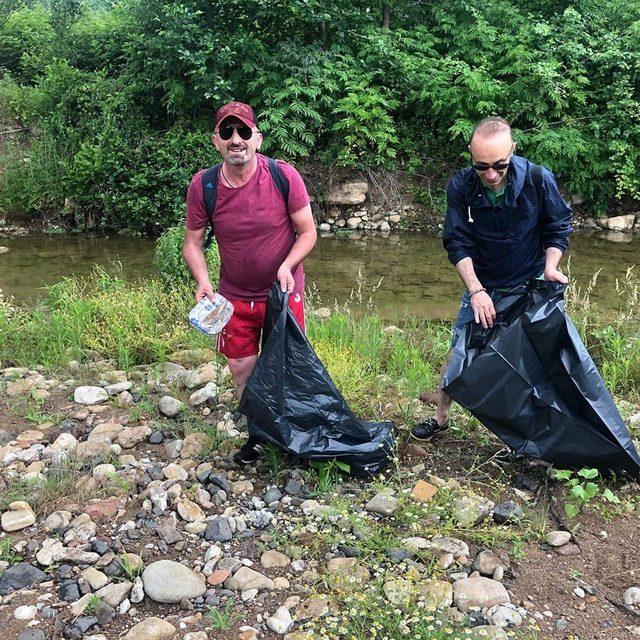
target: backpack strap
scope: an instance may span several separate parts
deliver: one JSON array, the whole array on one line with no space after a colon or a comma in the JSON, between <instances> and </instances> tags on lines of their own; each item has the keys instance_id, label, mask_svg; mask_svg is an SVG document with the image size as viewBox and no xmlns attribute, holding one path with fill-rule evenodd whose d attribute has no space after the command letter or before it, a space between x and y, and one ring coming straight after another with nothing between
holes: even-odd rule
<instances>
[{"instance_id":1,"label":"backpack strap","mask_svg":"<svg viewBox=\"0 0 640 640\"><path fill-rule=\"evenodd\" d=\"M275 159L271 158L267 158L270 173L275 184L288 209L289 189L289 182Z\"/></svg>"},{"instance_id":2,"label":"backpack strap","mask_svg":"<svg viewBox=\"0 0 640 640\"><path fill-rule=\"evenodd\" d=\"M531 171L532 179L533 183L536 193L539 207L542 208L543 198L543 185L542 187L543 178L542 167L536 164L532 164Z\"/></svg>"},{"instance_id":3,"label":"backpack strap","mask_svg":"<svg viewBox=\"0 0 640 640\"><path fill-rule=\"evenodd\" d=\"M215 234L213 220L217 195L220 172L222 163L219 163L203 172L201 179L202 183L204 204L208 219L210 228L206 239L202 248L206 251L212 243ZM278 191L287 205L289 196L289 182L275 159L267 158L268 162L269 171Z\"/></svg>"},{"instance_id":4,"label":"backpack strap","mask_svg":"<svg viewBox=\"0 0 640 640\"><path fill-rule=\"evenodd\" d=\"M203 246L205 252L210 246L214 236L214 227L213 218L217 196L219 176L221 167L221 163L219 163L203 172L201 179L202 183L204 204L208 219L210 228Z\"/></svg>"}]
</instances>

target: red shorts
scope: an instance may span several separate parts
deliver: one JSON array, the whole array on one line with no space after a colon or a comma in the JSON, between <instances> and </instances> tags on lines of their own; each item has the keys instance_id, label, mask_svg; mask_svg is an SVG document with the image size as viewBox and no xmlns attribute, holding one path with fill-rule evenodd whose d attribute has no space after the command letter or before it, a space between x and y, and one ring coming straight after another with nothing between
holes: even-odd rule
<instances>
[{"instance_id":1,"label":"red shorts","mask_svg":"<svg viewBox=\"0 0 640 640\"><path fill-rule=\"evenodd\" d=\"M218 336L217 345L217 350L229 359L237 359L257 355L259 351L260 338L266 311L266 301L253 301L231 300L234 307L234 312L229 322ZM302 294L291 294L289 298L289 305L300 327L305 331L304 309Z\"/></svg>"}]
</instances>

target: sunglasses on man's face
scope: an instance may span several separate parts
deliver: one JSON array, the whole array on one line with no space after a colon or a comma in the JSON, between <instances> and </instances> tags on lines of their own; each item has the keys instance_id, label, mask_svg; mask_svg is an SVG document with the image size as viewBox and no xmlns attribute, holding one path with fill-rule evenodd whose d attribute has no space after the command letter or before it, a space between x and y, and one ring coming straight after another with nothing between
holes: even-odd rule
<instances>
[{"instance_id":1,"label":"sunglasses on man's face","mask_svg":"<svg viewBox=\"0 0 640 640\"><path fill-rule=\"evenodd\" d=\"M236 130L241 138L245 141L250 139L253 135L254 131L249 127L245 125L224 125L218 130L218 134L222 140L229 140L233 135L234 130Z\"/></svg>"},{"instance_id":2,"label":"sunglasses on man's face","mask_svg":"<svg viewBox=\"0 0 640 640\"><path fill-rule=\"evenodd\" d=\"M509 168L510 162L503 162L501 163L494 163L490 164L484 163L473 163L472 166L477 172L485 172L492 169L498 172L504 171Z\"/></svg>"}]
</instances>

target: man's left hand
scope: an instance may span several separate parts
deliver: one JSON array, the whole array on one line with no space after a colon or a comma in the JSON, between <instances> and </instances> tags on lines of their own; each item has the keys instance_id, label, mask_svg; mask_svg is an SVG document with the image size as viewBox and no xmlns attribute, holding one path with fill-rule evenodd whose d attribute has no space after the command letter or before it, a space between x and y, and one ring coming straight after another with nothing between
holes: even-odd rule
<instances>
[{"instance_id":1,"label":"man's left hand","mask_svg":"<svg viewBox=\"0 0 640 640\"><path fill-rule=\"evenodd\" d=\"M567 284L569 280L567 276L559 271L560 270L553 268L554 269L545 269L544 274L544 279L547 281L553 281L558 282L562 284Z\"/></svg>"},{"instance_id":2,"label":"man's left hand","mask_svg":"<svg viewBox=\"0 0 640 640\"><path fill-rule=\"evenodd\" d=\"M286 264L282 264L279 269L276 277L280 284L282 292L293 292L295 284L294 278L290 268Z\"/></svg>"}]
</instances>

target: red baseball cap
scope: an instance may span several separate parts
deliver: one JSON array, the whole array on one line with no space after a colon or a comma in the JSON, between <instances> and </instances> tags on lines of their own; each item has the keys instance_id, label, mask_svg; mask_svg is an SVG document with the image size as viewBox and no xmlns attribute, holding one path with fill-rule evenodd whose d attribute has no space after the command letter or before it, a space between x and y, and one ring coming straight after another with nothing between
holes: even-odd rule
<instances>
[{"instance_id":1,"label":"red baseball cap","mask_svg":"<svg viewBox=\"0 0 640 640\"><path fill-rule=\"evenodd\" d=\"M215 128L217 128L223 120L229 117L236 117L246 125L252 128L256 127L255 116L252 108L247 104L240 102L233 101L226 104L218 109L215 116Z\"/></svg>"}]
</instances>

